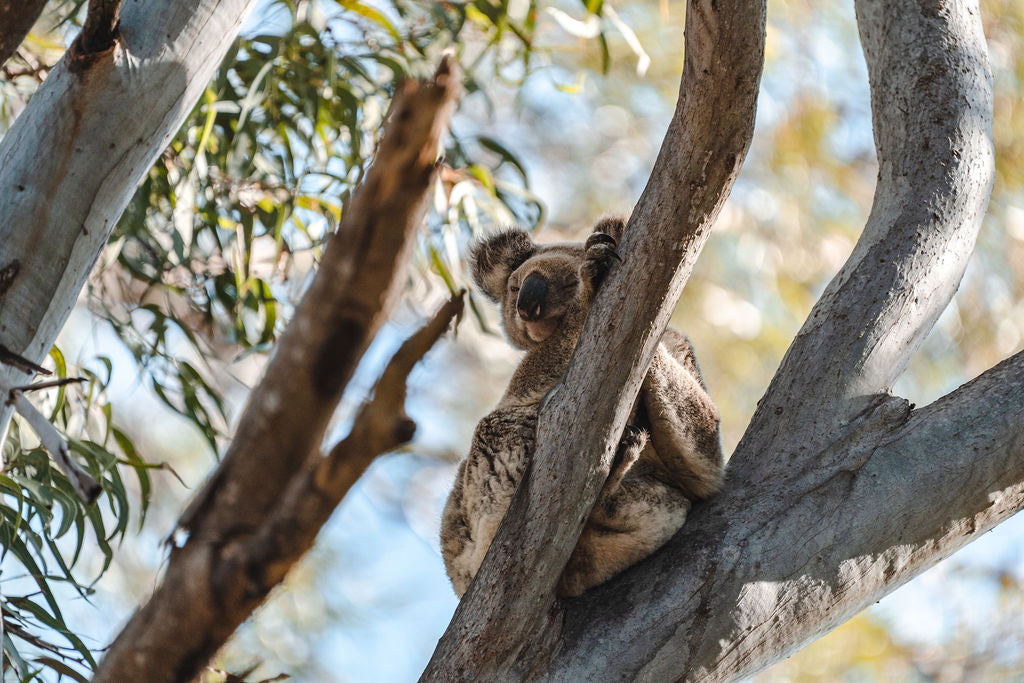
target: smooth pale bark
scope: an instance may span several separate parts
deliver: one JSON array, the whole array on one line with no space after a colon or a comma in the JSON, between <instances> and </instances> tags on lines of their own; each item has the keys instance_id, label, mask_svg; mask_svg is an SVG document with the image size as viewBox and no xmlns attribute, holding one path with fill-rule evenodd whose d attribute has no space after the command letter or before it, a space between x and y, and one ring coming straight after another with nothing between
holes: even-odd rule
<instances>
[{"instance_id":1,"label":"smooth pale bark","mask_svg":"<svg viewBox=\"0 0 1024 683\"><path fill-rule=\"evenodd\" d=\"M825 290L785 356L729 465L732 476L755 481L771 474L777 487L786 467L801 468L800 458L786 465L790 452L811 453L830 441L843 423L862 408L861 397L887 391L957 290L986 211L994 176L991 75L977 2L919 2L912 0L856 2L857 17L871 85L872 115L879 169L875 198L866 226L849 260Z\"/></svg>"},{"instance_id":2,"label":"smooth pale bark","mask_svg":"<svg viewBox=\"0 0 1024 683\"><path fill-rule=\"evenodd\" d=\"M620 248L625 263L614 268L597 295L565 378L542 409L538 426L538 446L528 471L480 569L434 653L421 680L508 679L526 676L555 641L562 608L554 600L554 587L609 470L611 458L649 362L688 275L739 170L751 140L763 55L765 23L764 2L695 0L688 3L685 33L686 56L678 104L648 185L632 215Z\"/></svg>"},{"instance_id":3,"label":"smooth pale bark","mask_svg":"<svg viewBox=\"0 0 1024 683\"><path fill-rule=\"evenodd\" d=\"M135 188L179 128L213 75L255 0L141 0L127 4L121 15L118 41L98 54L71 49L47 77L0 143L0 271L10 275L0 293L0 344L35 363L44 359L76 301L84 282ZM11 387L28 383L29 375L8 366L0 366L0 380ZM12 410L0 406L0 435L5 434Z\"/></svg>"},{"instance_id":4,"label":"smooth pale bark","mask_svg":"<svg viewBox=\"0 0 1024 683\"><path fill-rule=\"evenodd\" d=\"M913 412L907 402L885 393L956 290L976 237L992 184L991 84L977 3L891 1L858 3L858 15L869 71L880 172L875 202L863 235L845 267L826 290L792 345L730 464L724 492L695 508L681 532L664 549L608 583L562 605L549 599L526 603L511 599L539 576L558 575L562 555L536 553L535 544L571 545L581 517L567 516L562 534L543 519L509 542L510 533L494 541L505 557L487 561L509 572L500 592L489 582L485 589L506 601L465 598L437 652L456 659L430 665L427 678L486 676L556 680L731 680L757 671L823 633L1024 506L1024 355L1017 356L933 405ZM572 443L595 448L573 425L588 425L605 393L593 389L629 356L616 325L637 325L632 313L665 292L628 269L612 288L628 319L602 318L584 334L611 336L617 344L599 347L582 340L576 357L617 361L580 363L566 376L565 387L577 387L576 403L551 401L567 440L540 431L536 469L548 477L528 479L521 496L534 509L512 508L511 514L533 519L555 508L584 516L588 507L567 505L568 479L546 464L548 441L564 454ZM535 631L506 649L519 657L493 662L445 643L453 638L489 653L480 636L492 637L490 622L515 623L500 610L513 611ZM637 212L666 212L666 202L642 202ZM632 225L658 231L658 221L633 218ZM671 130L665 147L672 146L687 131ZM525 546L527 562L549 561L517 570ZM624 404L628 407L636 385L627 383ZM503 527L524 528L506 518ZM608 421L615 435L621 422Z\"/></svg>"}]
</instances>

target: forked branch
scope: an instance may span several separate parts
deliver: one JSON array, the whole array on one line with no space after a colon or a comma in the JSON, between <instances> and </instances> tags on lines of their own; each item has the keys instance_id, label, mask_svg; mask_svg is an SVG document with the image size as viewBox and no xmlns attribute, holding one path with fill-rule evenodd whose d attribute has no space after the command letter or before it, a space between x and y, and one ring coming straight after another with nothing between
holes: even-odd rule
<instances>
[{"instance_id":1,"label":"forked branch","mask_svg":"<svg viewBox=\"0 0 1024 683\"><path fill-rule=\"evenodd\" d=\"M786 357L730 463L725 490L694 509L680 533L652 557L566 605L543 631L519 641L520 651L531 653L531 668L505 674L517 678L729 681L754 673L836 625L1024 507L1024 354L1018 354L945 398L919 410L885 392L956 289L984 212L992 179L991 90L977 3L890 1L857 3L871 83L880 177L871 218L849 262L825 292ZM529 491L530 505L551 505ZM727 50L746 51L747 45L737 40ZM472 641L475 631L467 629L456 635Z\"/></svg>"}]
</instances>

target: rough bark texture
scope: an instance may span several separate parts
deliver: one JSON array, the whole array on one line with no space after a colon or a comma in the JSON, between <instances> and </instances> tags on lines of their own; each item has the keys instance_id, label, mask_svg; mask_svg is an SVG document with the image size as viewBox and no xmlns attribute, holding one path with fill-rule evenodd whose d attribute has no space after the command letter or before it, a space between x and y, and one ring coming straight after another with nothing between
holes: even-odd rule
<instances>
[{"instance_id":1,"label":"rough bark texture","mask_svg":"<svg viewBox=\"0 0 1024 683\"><path fill-rule=\"evenodd\" d=\"M693 1L687 6L686 55L679 101L650 181L631 218L620 248L625 263L613 269L596 298L566 376L541 412L531 470L524 479L481 568L439 644L423 676L423 680L519 678L540 666L554 643L563 613L554 598L554 588L610 467L611 458L653 352L714 219L730 189L751 141L765 34L764 2ZM614 358L614 364L593 361Z\"/></svg>"},{"instance_id":2,"label":"rough bark texture","mask_svg":"<svg viewBox=\"0 0 1024 683\"><path fill-rule=\"evenodd\" d=\"M96 672L94 681L190 681L307 547L343 493L374 456L412 437L411 424L400 410L406 372L444 330L462 299L455 300L399 353L378 387L379 395L360 415L350 437L322 463L318 449L345 384L385 317L401 279L398 272L421 216L424 196L434 177L439 141L459 89L458 73L446 57L431 84L406 83L397 96L375 161L362 185L356 189L338 232L328 245L316 275L285 332L259 386L254 390L221 466L185 513L179 525L190 534L184 545L172 551L163 583L118 635Z\"/></svg>"},{"instance_id":3,"label":"rough bark texture","mask_svg":"<svg viewBox=\"0 0 1024 683\"><path fill-rule=\"evenodd\" d=\"M254 0L186 0L170 3L159 0L140 0L123 8L117 42L98 54L70 49L49 75L0 142L0 274L0 344L36 363L46 355L71 310L96 259L138 183L178 129L212 77ZM25 385L30 375L9 366L0 366L0 379L9 386ZM0 436L5 434L11 411L0 407Z\"/></svg>"},{"instance_id":4,"label":"rough bark texture","mask_svg":"<svg viewBox=\"0 0 1024 683\"><path fill-rule=\"evenodd\" d=\"M26 37L45 6L47 0L0 0L0 67L4 64L14 53Z\"/></svg>"}]
</instances>

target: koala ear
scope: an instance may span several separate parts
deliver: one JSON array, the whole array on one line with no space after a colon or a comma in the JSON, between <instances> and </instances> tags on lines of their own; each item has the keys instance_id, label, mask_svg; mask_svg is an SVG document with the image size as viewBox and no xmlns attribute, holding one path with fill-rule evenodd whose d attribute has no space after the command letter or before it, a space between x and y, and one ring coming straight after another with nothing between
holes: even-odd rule
<instances>
[{"instance_id":1,"label":"koala ear","mask_svg":"<svg viewBox=\"0 0 1024 683\"><path fill-rule=\"evenodd\" d=\"M507 281L512 272L530 257L536 249L535 244L525 230L515 227L507 229L475 242L471 245L469 257L473 279L486 295L494 301L500 301L504 292Z\"/></svg>"},{"instance_id":2,"label":"koala ear","mask_svg":"<svg viewBox=\"0 0 1024 683\"><path fill-rule=\"evenodd\" d=\"M607 234L614 238L617 242L621 242L622 237L626 224L626 218L619 216L605 216L598 220L594 227L593 232L598 232Z\"/></svg>"}]
</instances>

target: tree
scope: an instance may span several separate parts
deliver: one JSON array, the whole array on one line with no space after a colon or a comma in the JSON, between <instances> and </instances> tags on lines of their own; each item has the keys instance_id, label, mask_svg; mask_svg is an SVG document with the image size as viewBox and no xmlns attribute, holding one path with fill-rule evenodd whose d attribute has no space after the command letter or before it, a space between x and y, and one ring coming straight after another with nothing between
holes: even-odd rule
<instances>
[{"instance_id":1,"label":"tree","mask_svg":"<svg viewBox=\"0 0 1024 683\"><path fill-rule=\"evenodd\" d=\"M696 508L682 532L654 557L576 600L559 604L552 595L556 580L595 497L655 342L726 196L750 141L764 38L764 4L754 9L739 3L689 3L686 33L687 56L677 110L646 192L633 214L622 249L625 259L601 291L566 379L542 414L534 463L488 556L425 674L425 679L471 675L506 678L584 676L729 679L757 670L828 629L1021 508L1020 462L1024 359L1019 353L941 400L917 410L887 391L956 289L975 239L991 188L991 87L977 7L953 2L924 5L894 0L856 6L872 89L873 122L880 169L872 215L850 259L823 294L789 351L732 458L724 493ZM176 557L232 563L241 545L271 528L259 526L244 535L217 520L238 496L214 500L204 493L184 523L191 535ZM158 675L190 676L226 634L198 633L202 648L176 642L173 622L165 635L147 644L150 657L132 675L155 681ZM246 479L237 448L207 489L219 493ZM159 590L140 620L157 627L168 614ZM252 504L261 522L286 482L277 482ZM313 435L278 473L295 471L319 436ZM174 558L162 591L174 598ZM664 255L654 262L629 257L643 253ZM269 395L256 392L250 413ZM209 593L210 598L233 600L233 594ZM586 457L558 460L568 450ZM331 373L344 384L345 368Z\"/></svg>"}]
</instances>

